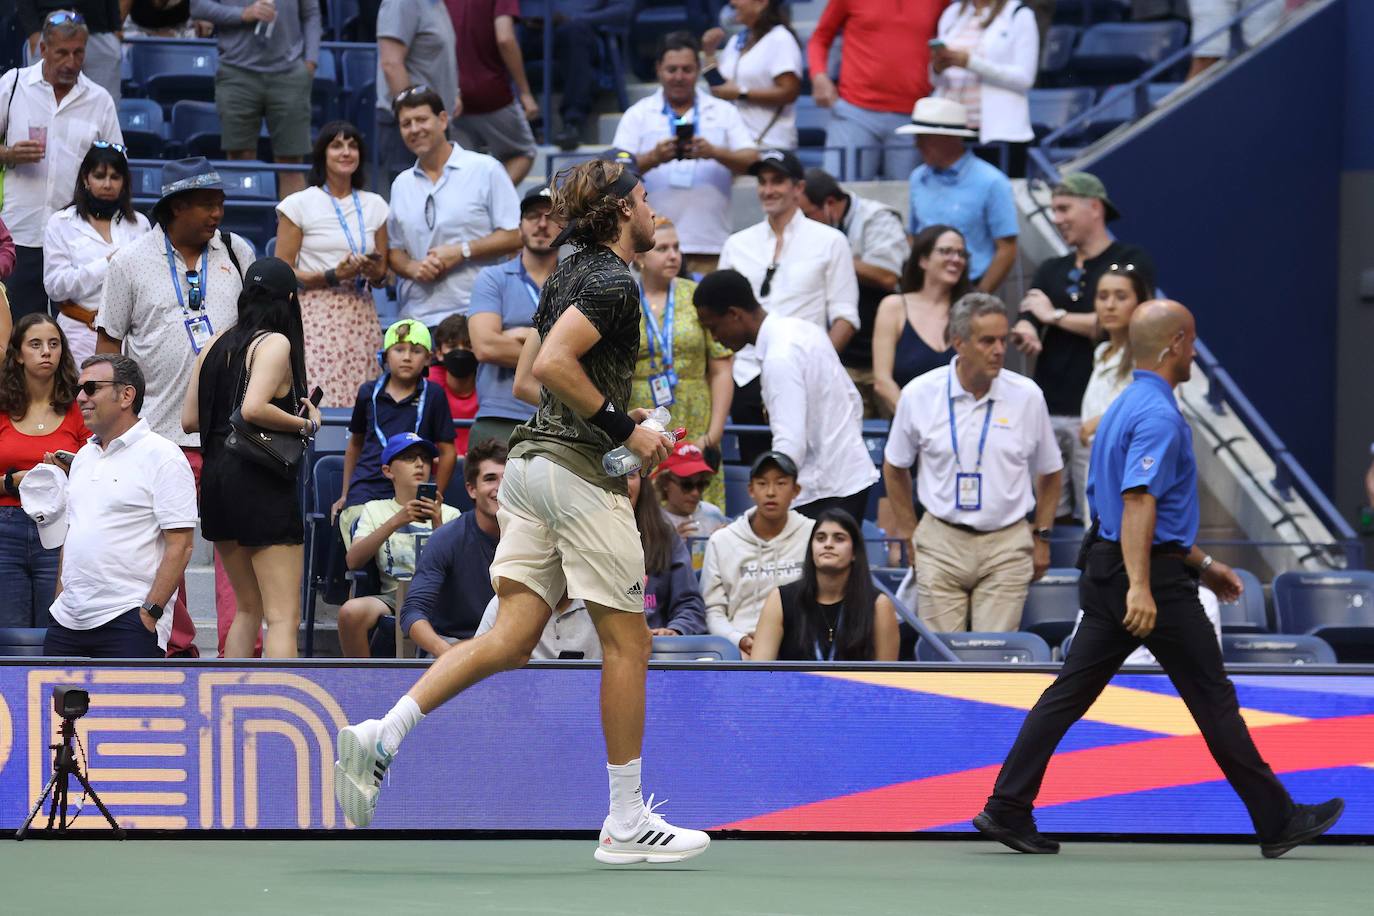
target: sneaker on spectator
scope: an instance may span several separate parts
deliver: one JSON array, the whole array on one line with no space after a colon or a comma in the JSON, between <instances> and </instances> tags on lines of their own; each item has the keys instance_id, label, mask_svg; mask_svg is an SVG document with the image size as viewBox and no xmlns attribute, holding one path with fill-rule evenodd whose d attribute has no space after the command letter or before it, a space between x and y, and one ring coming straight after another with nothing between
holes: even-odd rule
<instances>
[{"instance_id":1,"label":"sneaker on spectator","mask_svg":"<svg viewBox=\"0 0 1374 916\"><path fill-rule=\"evenodd\" d=\"M709 847L710 839L706 832L675 827L667 823L663 817L654 811L653 796L651 795L633 829L626 831L624 839L612 832L612 822L609 816L604 822L595 856L595 860L608 864L633 864L643 862L654 864L679 862L701 854Z\"/></svg>"},{"instance_id":2,"label":"sneaker on spectator","mask_svg":"<svg viewBox=\"0 0 1374 916\"><path fill-rule=\"evenodd\" d=\"M394 758L394 754L386 752L381 743L382 727L380 720L365 720L356 726L347 726L340 731L336 739L335 796L349 822L358 827L366 827L374 816L381 784L387 768Z\"/></svg>"}]
</instances>

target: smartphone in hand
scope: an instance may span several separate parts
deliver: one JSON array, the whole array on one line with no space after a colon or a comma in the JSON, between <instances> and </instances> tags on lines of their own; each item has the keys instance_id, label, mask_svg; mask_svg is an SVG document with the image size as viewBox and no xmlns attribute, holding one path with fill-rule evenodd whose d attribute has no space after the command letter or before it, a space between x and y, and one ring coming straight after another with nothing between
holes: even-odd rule
<instances>
[{"instance_id":1,"label":"smartphone in hand","mask_svg":"<svg viewBox=\"0 0 1374 916\"><path fill-rule=\"evenodd\" d=\"M52 453L56 459L66 465L70 468L76 456L74 452L63 450L57 450Z\"/></svg>"},{"instance_id":2,"label":"smartphone in hand","mask_svg":"<svg viewBox=\"0 0 1374 916\"><path fill-rule=\"evenodd\" d=\"M437 501L438 496L437 487L437 482L430 482L421 483L417 488L416 498L422 500Z\"/></svg>"}]
</instances>

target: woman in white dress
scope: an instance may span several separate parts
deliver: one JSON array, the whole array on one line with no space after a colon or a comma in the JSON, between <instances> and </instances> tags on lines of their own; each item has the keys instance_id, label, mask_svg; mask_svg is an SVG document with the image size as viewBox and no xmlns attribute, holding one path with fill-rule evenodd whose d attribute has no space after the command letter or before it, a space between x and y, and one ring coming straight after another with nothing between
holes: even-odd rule
<instances>
[{"instance_id":1,"label":"woman in white dress","mask_svg":"<svg viewBox=\"0 0 1374 916\"><path fill-rule=\"evenodd\" d=\"M79 169L71 205L49 217L44 236L44 286L58 313L57 322L65 334L76 366L95 353L97 336L94 330L109 262L122 247L149 231L149 220L133 209L130 171L124 146L97 139L86 154Z\"/></svg>"},{"instance_id":2,"label":"woman in white dress","mask_svg":"<svg viewBox=\"0 0 1374 916\"><path fill-rule=\"evenodd\" d=\"M332 121L321 128L313 147L309 187L286 197L277 207L279 218L275 256L292 266L303 289L299 296L304 336L306 374L311 387L320 386L324 392L321 407L348 407L354 405L360 385L378 375L377 353L382 349L382 333L369 285L383 286L387 273L387 203L378 195L364 190L366 153L361 132L347 121Z\"/></svg>"},{"instance_id":3,"label":"woman in white dress","mask_svg":"<svg viewBox=\"0 0 1374 916\"><path fill-rule=\"evenodd\" d=\"M734 102L751 137L759 148L795 149L798 143L795 103L800 94L804 62L801 46L790 27L780 0L730 0L736 19L746 29L728 40L722 28L711 28L702 37L706 67L703 74L716 98Z\"/></svg>"}]
</instances>

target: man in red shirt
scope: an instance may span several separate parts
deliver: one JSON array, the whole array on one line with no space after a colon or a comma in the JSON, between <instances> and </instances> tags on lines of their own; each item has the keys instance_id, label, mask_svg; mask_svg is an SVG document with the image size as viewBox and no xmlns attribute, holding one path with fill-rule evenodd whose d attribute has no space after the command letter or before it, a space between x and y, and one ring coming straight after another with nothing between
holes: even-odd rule
<instances>
[{"instance_id":1,"label":"man in red shirt","mask_svg":"<svg viewBox=\"0 0 1374 916\"><path fill-rule=\"evenodd\" d=\"M825 145L844 149L846 170L841 174L838 162L827 162L826 170L847 180L899 179L905 180L916 165L915 150L893 131L909 122L916 101L931 93L929 77L929 42L934 36L946 0L830 0L809 42L807 51L813 96L819 106L832 108ZM838 88L828 74L828 60L832 42L841 30L843 41Z\"/></svg>"},{"instance_id":2,"label":"man in red shirt","mask_svg":"<svg viewBox=\"0 0 1374 916\"><path fill-rule=\"evenodd\" d=\"M445 0L454 27L463 112L453 123L453 136L463 148L488 154L502 162L513 184L518 185L529 172L536 152L536 145L529 122L541 113L529 86L515 24L520 14L519 0ZM510 89L512 81L519 94L518 101Z\"/></svg>"}]
</instances>

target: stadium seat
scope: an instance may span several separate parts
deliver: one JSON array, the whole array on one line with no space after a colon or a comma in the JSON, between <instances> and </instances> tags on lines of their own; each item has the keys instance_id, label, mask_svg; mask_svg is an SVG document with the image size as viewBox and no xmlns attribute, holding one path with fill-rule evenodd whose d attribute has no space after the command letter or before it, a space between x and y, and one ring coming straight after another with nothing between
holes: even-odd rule
<instances>
[{"instance_id":1,"label":"stadium seat","mask_svg":"<svg viewBox=\"0 0 1374 916\"><path fill-rule=\"evenodd\" d=\"M652 81L656 79L654 62L656 47L662 36L672 32L684 30L692 31L690 5L676 0L636 0L631 20L632 24L629 33L629 65L639 80ZM700 35L700 31L694 31L694 35Z\"/></svg>"},{"instance_id":2,"label":"stadium seat","mask_svg":"<svg viewBox=\"0 0 1374 916\"><path fill-rule=\"evenodd\" d=\"M443 495L445 505L451 506L465 513L475 508L474 502L467 493L465 479L465 461L464 457L458 457L452 475Z\"/></svg>"},{"instance_id":3,"label":"stadium seat","mask_svg":"<svg viewBox=\"0 0 1374 916\"><path fill-rule=\"evenodd\" d=\"M1053 23L1083 25L1104 22L1120 22L1128 16L1130 0L1058 0L1053 9Z\"/></svg>"},{"instance_id":4,"label":"stadium seat","mask_svg":"<svg viewBox=\"0 0 1374 916\"><path fill-rule=\"evenodd\" d=\"M314 453L318 458L328 454L342 455L345 450L349 435L347 424L351 416L351 408L332 408L326 407L321 409L323 425L313 440Z\"/></svg>"},{"instance_id":5,"label":"stadium seat","mask_svg":"<svg viewBox=\"0 0 1374 916\"><path fill-rule=\"evenodd\" d=\"M1076 567L1078 554L1085 534L1084 526L1073 524L1056 524L1051 532L1050 549L1051 553L1050 564L1051 568L1065 568Z\"/></svg>"},{"instance_id":6,"label":"stadium seat","mask_svg":"<svg viewBox=\"0 0 1374 916\"><path fill-rule=\"evenodd\" d=\"M277 183L276 174L273 170L252 165L234 165L224 162L217 162L215 167L226 187L226 197L231 200L277 201ZM261 244L266 245L266 237Z\"/></svg>"},{"instance_id":7,"label":"stadium seat","mask_svg":"<svg viewBox=\"0 0 1374 916\"><path fill-rule=\"evenodd\" d=\"M1052 653L1048 643L1033 633L1016 632L1010 633L979 633L959 632L935 634L938 638L965 662L1027 664L1048 663L1052 661ZM943 661L923 637L916 645L916 660L923 662Z\"/></svg>"},{"instance_id":8,"label":"stadium seat","mask_svg":"<svg viewBox=\"0 0 1374 916\"><path fill-rule=\"evenodd\" d=\"M220 123L217 110L213 102L193 101L177 101L172 105L170 123L170 138L178 142L182 156L202 156L218 160L222 154Z\"/></svg>"},{"instance_id":9,"label":"stadium seat","mask_svg":"<svg viewBox=\"0 0 1374 916\"><path fill-rule=\"evenodd\" d=\"M375 82L377 63L377 54L375 48L347 48L340 53L339 72L342 79L342 87L350 92Z\"/></svg>"},{"instance_id":10,"label":"stadium seat","mask_svg":"<svg viewBox=\"0 0 1374 916\"><path fill-rule=\"evenodd\" d=\"M742 465L727 464L722 466L725 495L725 505L724 509L727 516L734 518L740 516L753 505L747 490L749 479L749 467Z\"/></svg>"},{"instance_id":11,"label":"stadium seat","mask_svg":"<svg viewBox=\"0 0 1374 916\"><path fill-rule=\"evenodd\" d=\"M360 14L360 5L358 0L331 0L327 3L326 30L336 41L356 40L349 36Z\"/></svg>"},{"instance_id":12,"label":"stadium seat","mask_svg":"<svg viewBox=\"0 0 1374 916\"><path fill-rule=\"evenodd\" d=\"M870 565L872 574L885 591L895 594L906 576L908 569L904 567L889 567L878 565ZM870 558L870 564L874 559Z\"/></svg>"},{"instance_id":13,"label":"stadium seat","mask_svg":"<svg viewBox=\"0 0 1374 916\"><path fill-rule=\"evenodd\" d=\"M1043 578L1031 584L1023 611L1019 630L1038 635L1052 646L1060 644L1074 629L1080 605L1078 591L1079 570L1072 568L1051 568Z\"/></svg>"},{"instance_id":14,"label":"stadium seat","mask_svg":"<svg viewBox=\"0 0 1374 916\"><path fill-rule=\"evenodd\" d=\"M1273 584L1277 632L1319 636L1332 645L1341 661L1374 661L1374 572L1366 570L1315 572L1285 572L1276 577Z\"/></svg>"},{"instance_id":15,"label":"stadium seat","mask_svg":"<svg viewBox=\"0 0 1374 916\"><path fill-rule=\"evenodd\" d=\"M1328 643L1319 637L1298 635L1271 635L1223 634L1222 641L1224 662L1229 663L1281 664L1304 665L1338 663L1336 654Z\"/></svg>"},{"instance_id":16,"label":"stadium seat","mask_svg":"<svg viewBox=\"0 0 1374 916\"><path fill-rule=\"evenodd\" d=\"M1177 83L1151 83L1144 86L1143 98L1138 98L1131 85L1126 84L1109 87L1103 90L1100 101L1106 106L1092 114L1081 133L1085 139L1094 140L1104 136L1121 125L1135 121L1152 111L1163 98L1178 88Z\"/></svg>"},{"instance_id":17,"label":"stadium seat","mask_svg":"<svg viewBox=\"0 0 1374 916\"><path fill-rule=\"evenodd\" d=\"M212 42L190 42L157 40L130 42L130 49L134 79L148 97L166 105L183 100L196 100L213 103L215 77L218 64L217 49Z\"/></svg>"},{"instance_id":18,"label":"stadium seat","mask_svg":"<svg viewBox=\"0 0 1374 916\"><path fill-rule=\"evenodd\" d=\"M135 198L147 200L149 205L161 196L161 183L162 165L131 163L130 167L132 183L132 193Z\"/></svg>"},{"instance_id":19,"label":"stadium seat","mask_svg":"<svg viewBox=\"0 0 1374 916\"><path fill-rule=\"evenodd\" d=\"M339 72L334 52L328 48L322 48L320 54L312 85L312 124L318 126L339 116L340 112L340 97Z\"/></svg>"},{"instance_id":20,"label":"stadium seat","mask_svg":"<svg viewBox=\"0 0 1374 916\"><path fill-rule=\"evenodd\" d=\"M823 147L830 114L829 110L818 106L811 95L801 95L796 102L796 121L798 133L798 146L802 148Z\"/></svg>"},{"instance_id":21,"label":"stadium seat","mask_svg":"<svg viewBox=\"0 0 1374 916\"><path fill-rule=\"evenodd\" d=\"M1090 85L1104 85L1132 80L1183 47L1187 39L1188 25L1179 21L1145 23L1106 23L1092 26L1085 30L1068 66L1077 82Z\"/></svg>"},{"instance_id":22,"label":"stadium seat","mask_svg":"<svg viewBox=\"0 0 1374 916\"><path fill-rule=\"evenodd\" d=\"M160 104L153 100L144 98L123 98L119 104L118 117L129 158L138 159L157 159L163 155L166 138L164 113Z\"/></svg>"},{"instance_id":23,"label":"stadium seat","mask_svg":"<svg viewBox=\"0 0 1374 916\"><path fill-rule=\"evenodd\" d=\"M0 656L6 657L25 656L42 656L43 644L47 628L27 628L5 627L0 629Z\"/></svg>"},{"instance_id":24,"label":"stadium seat","mask_svg":"<svg viewBox=\"0 0 1374 916\"><path fill-rule=\"evenodd\" d=\"M1050 133L1062 127L1089 109L1095 100L1093 90L1089 88L1061 88L1057 89L1032 89L1029 93L1029 108L1032 127L1038 140ZM1078 131L1062 140L1070 143L1077 137Z\"/></svg>"},{"instance_id":25,"label":"stadium seat","mask_svg":"<svg viewBox=\"0 0 1374 916\"><path fill-rule=\"evenodd\" d=\"M656 636L652 638L652 660L692 661L741 661L741 655L738 649L730 640L720 636L704 635L695 636Z\"/></svg>"},{"instance_id":26,"label":"stadium seat","mask_svg":"<svg viewBox=\"0 0 1374 916\"><path fill-rule=\"evenodd\" d=\"M1053 85L1064 75L1081 30L1073 25L1051 25L1047 31L1041 56L1040 77L1044 85Z\"/></svg>"},{"instance_id":27,"label":"stadium seat","mask_svg":"<svg viewBox=\"0 0 1374 916\"><path fill-rule=\"evenodd\" d=\"M1263 586L1254 574L1242 569L1234 569L1244 585L1242 594L1236 602L1219 602L1223 633L1246 634L1266 633L1270 631Z\"/></svg>"},{"instance_id":28,"label":"stadium seat","mask_svg":"<svg viewBox=\"0 0 1374 916\"><path fill-rule=\"evenodd\" d=\"M332 507L343 491L343 455L328 455L316 461L310 473L309 510L305 519L304 572L302 584L304 615L304 655L313 657L315 612L317 597L323 596L327 603L340 604L349 596L349 584L345 578L342 538L331 518Z\"/></svg>"}]
</instances>

